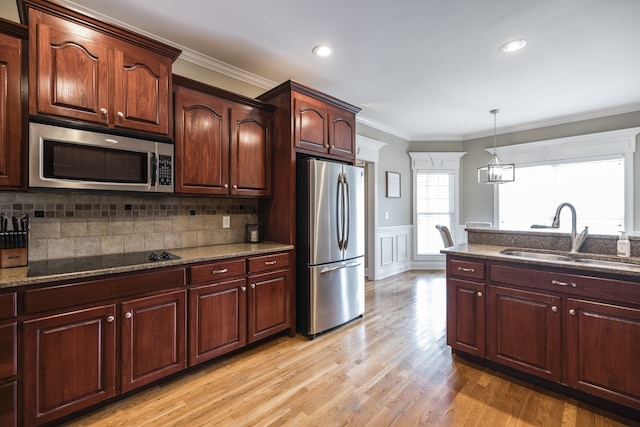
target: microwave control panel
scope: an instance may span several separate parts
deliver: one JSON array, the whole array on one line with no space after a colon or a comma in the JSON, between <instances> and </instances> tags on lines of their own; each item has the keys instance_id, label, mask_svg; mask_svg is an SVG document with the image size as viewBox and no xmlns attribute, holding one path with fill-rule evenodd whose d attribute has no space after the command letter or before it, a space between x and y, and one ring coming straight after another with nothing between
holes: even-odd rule
<instances>
[{"instance_id":1,"label":"microwave control panel","mask_svg":"<svg viewBox=\"0 0 640 427\"><path fill-rule=\"evenodd\" d=\"M159 185L172 185L172 156L168 155L159 155L158 168L158 181Z\"/></svg>"}]
</instances>

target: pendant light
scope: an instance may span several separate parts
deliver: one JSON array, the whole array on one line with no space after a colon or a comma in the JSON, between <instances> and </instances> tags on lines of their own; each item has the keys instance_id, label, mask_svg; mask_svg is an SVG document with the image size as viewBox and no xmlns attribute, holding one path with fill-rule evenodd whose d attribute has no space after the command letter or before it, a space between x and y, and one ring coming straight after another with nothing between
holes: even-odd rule
<instances>
[{"instance_id":1,"label":"pendant light","mask_svg":"<svg viewBox=\"0 0 640 427\"><path fill-rule=\"evenodd\" d=\"M478 169L478 183L494 184L498 184L515 181L515 165L511 163L505 163L498 158L496 146L497 137L496 128L496 116L500 109L494 109L489 112L494 115L494 151L488 164L479 168Z\"/></svg>"}]
</instances>

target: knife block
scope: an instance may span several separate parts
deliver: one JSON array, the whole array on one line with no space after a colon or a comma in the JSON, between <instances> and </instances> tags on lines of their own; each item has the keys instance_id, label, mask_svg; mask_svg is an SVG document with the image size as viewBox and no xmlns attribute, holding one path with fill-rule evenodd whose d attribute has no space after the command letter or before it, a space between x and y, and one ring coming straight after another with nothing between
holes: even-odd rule
<instances>
[{"instance_id":1,"label":"knife block","mask_svg":"<svg viewBox=\"0 0 640 427\"><path fill-rule=\"evenodd\" d=\"M0 234L0 268L25 266L28 265L28 231L17 231L15 232L6 232Z\"/></svg>"}]
</instances>

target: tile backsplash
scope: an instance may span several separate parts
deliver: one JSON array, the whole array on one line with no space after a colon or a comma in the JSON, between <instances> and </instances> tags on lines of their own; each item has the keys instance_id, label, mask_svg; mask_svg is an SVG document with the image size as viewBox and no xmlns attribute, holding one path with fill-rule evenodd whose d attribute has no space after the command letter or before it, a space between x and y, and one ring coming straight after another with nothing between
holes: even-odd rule
<instances>
[{"instance_id":1,"label":"tile backsplash","mask_svg":"<svg viewBox=\"0 0 640 427\"><path fill-rule=\"evenodd\" d=\"M154 250L182 248L216 244L244 242L245 225L258 209L258 201L254 199L243 199L154 195L116 195L73 192L32 192L26 193L0 192L0 212L6 212L10 217L28 213L31 218L31 229L29 237L29 261ZM222 228L223 216L230 216L230 228Z\"/></svg>"}]
</instances>

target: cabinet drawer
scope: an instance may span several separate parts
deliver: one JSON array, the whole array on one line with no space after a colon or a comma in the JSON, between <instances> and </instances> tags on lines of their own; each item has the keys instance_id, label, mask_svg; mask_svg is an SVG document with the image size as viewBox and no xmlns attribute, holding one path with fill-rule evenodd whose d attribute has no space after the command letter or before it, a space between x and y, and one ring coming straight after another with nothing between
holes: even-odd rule
<instances>
[{"instance_id":1,"label":"cabinet drawer","mask_svg":"<svg viewBox=\"0 0 640 427\"><path fill-rule=\"evenodd\" d=\"M6 378L13 376L17 374L17 325L15 322L6 325L0 326L0 380Z\"/></svg>"},{"instance_id":2,"label":"cabinet drawer","mask_svg":"<svg viewBox=\"0 0 640 427\"><path fill-rule=\"evenodd\" d=\"M448 267L449 275L458 277L474 279L479 280L484 280L485 276L485 264L481 262L468 261L464 260L453 259L449 259L448 262L449 263Z\"/></svg>"},{"instance_id":3,"label":"cabinet drawer","mask_svg":"<svg viewBox=\"0 0 640 427\"><path fill-rule=\"evenodd\" d=\"M245 274L245 259L236 259L217 262L191 267L190 268L190 284L205 283L210 283L210 282L237 276L241 276Z\"/></svg>"},{"instance_id":4,"label":"cabinet drawer","mask_svg":"<svg viewBox=\"0 0 640 427\"><path fill-rule=\"evenodd\" d=\"M185 268L166 270L160 269L147 272L133 273L120 276L114 276L107 278L71 284L65 284L25 291L24 296L25 313L29 314L39 312L98 302L115 298L119 298L183 286L185 285Z\"/></svg>"},{"instance_id":5,"label":"cabinet drawer","mask_svg":"<svg viewBox=\"0 0 640 427\"><path fill-rule=\"evenodd\" d=\"M289 253L281 253L277 254L255 257L248 259L248 273L255 273L278 269L284 268L288 267L289 263Z\"/></svg>"},{"instance_id":6,"label":"cabinet drawer","mask_svg":"<svg viewBox=\"0 0 640 427\"><path fill-rule=\"evenodd\" d=\"M0 294L0 319L5 319L12 318L16 316L16 292L11 292L13 293Z\"/></svg>"},{"instance_id":7,"label":"cabinet drawer","mask_svg":"<svg viewBox=\"0 0 640 427\"><path fill-rule=\"evenodd\" d=\"M581 296L621 302L638 304L640 293L640 283L574 274L504 265L491 265L490 274L490 280L494 283L513 285L563 293L573 296Z\"/></svg>"}]
</instances>

